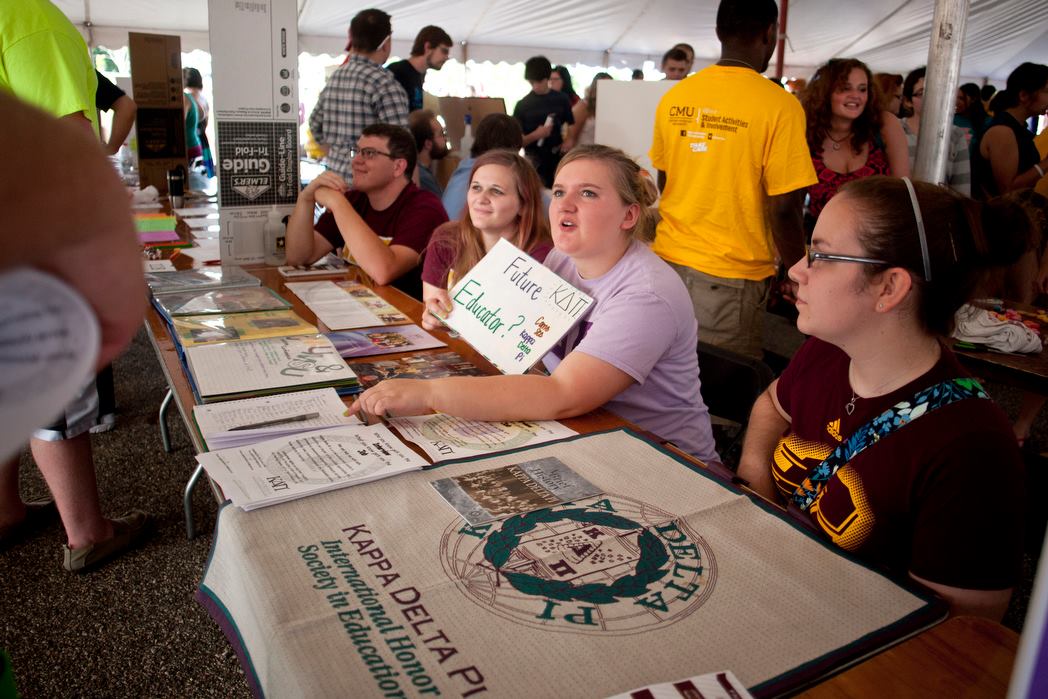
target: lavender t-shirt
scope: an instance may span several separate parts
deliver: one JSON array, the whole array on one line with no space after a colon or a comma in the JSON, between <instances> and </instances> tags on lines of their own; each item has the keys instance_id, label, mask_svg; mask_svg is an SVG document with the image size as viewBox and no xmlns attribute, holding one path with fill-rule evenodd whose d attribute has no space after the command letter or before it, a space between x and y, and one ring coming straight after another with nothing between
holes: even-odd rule
<instances>
[{"instance_id":1,"label":"lavender t-shirt","mask_svg":"<svg viewBox=\"0 0 1048 699\"><path fill-rule=\"evenodd\" d=\"M542 360L551 374L569 351L580 351L608 363L632 377L636 382L606 404L605 408L671 442L704 462L718 460L708 412L701 396L697 355L697 324L689 295L678 275L644 244L634 240L622 258L611 270L596 279L582 279L570 258L556 249L550 252L544 264L564 279L594 298L594 303L583 318Z\"/></svg>"}]
</instances>

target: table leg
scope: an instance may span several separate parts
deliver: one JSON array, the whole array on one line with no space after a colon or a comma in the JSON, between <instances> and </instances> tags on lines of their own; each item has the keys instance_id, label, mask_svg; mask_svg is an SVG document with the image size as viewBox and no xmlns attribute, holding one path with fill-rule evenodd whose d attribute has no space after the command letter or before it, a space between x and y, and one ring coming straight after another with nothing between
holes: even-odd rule
<instances>
[{"instance_id":1,"label":"table leg","mask_svg":"<svg viewBox=\"0 0 1048 699\"><path fill-rule=\"evenodd\" d=\"M170 437L166 421L166 415L174 396L173 390L169 389L164 398L159 409L159 427L163 448L166 453L170 453L172 451L170 443Z\"/></svg>"},{"instance_id":2,"label":"table leg","mask_svg":"<svg viewBox=\"0 0 1048 699\"><path fill-rule=\"evenodd\" d=\"M184 507L186 526L187 539L192 540L196 535L193 518L192 507L192 493L195 486L204 470L202 465L198 465L194 471L186 485L184 493Z\"/></svg>"}]
</instances>

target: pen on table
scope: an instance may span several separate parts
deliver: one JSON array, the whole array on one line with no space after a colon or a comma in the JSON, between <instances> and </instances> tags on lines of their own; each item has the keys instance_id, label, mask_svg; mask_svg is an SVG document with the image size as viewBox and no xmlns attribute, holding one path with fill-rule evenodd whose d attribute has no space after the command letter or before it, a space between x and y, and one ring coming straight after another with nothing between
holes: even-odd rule
<instances>
[{"instance_id":1,"label":"pen on table","mask_svg":"<svg viewBox=\"0 0 1048 699\"><path fill-rule=\"evenodd\" d=\"M297 422L301 422L319 418L320 412L314 412L305 414L242 425L230 428L228 431L234 431L263 428Z\"/></svg>"}]
</instances>

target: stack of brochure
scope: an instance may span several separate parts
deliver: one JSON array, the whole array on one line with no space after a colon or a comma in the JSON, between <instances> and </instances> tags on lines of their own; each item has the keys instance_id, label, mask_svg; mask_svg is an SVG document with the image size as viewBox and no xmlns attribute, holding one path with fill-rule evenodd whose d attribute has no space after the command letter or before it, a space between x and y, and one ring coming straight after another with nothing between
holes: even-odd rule
<instances>
[{"instance_id":1,"label":"stack of brochure","mask_svg":"<svg viewBox=\"0 0 1048 699\"><path fill-rule=\"evenodd\" d=\"M153 295L194 290L257 286L261 285L261 280L237 266L227 266L223 267L214 267L168 272L152 272L144 274L146 281Z\"/></svg>"},{"instance_id":2,"label":"stack of brochure","mask_svg":"<svg viewBox=\"0 0 1048 699\"><path fill-rule=\"evenodd\" d=\"M193 406L193 418L210 451L245 446L254 443L330 427L361 424L358 418L344 415L345 405L334 389L328 388L241 400Z\"/></svg>"},{"instance_id":3,"label":"stack of brochure","mask_svg":"<svg viewBox=\"0 0 1048 699\"><path fill-rule=\"evenodd\" d=\"M269 289L259 286L216 289L195 289L191 291L164 293L154 297L154 305L169 319L177 316L236 313L287 309L291 304Z\"/></svg>"},{"instance_id":4,"label":"stack of brochure","mask_svg":"<svg viewBox=\"0 0 1048 699\"><path fill-rule=\"evenodd\" d=\"M333 254L328 254L311 265L295 266L286 265L278 267L279 273L286 278L295 278L332 275L345 272L349 265L347 261Z\"/></svg>"},{"instance_id":5,"label":"stack of brochure","mask_svg":"<svg viewBox=\"0 0 1048 699\"><path fill-rule=\"evenodd\" d=\"M298 296L316 316L318 320L332 330L340 330L387 325L410 324L411 320L399 310L361 284L349 281L336 283L329 281L316 281L312 282L287 282L287 288Z\"/></svg>"},{"instance_id":6,"label":"stack of brochure","mask_svg":"<svg viewBox=\"0 0 1048 699\"><path fill-rule=\"evenodd\" d=\"M332 343L322 335L294 336L199 345L186 348L185 357L194 388L203 403L290 392L310 388L333 387L350 393L359 390L359 381Z\"/></svg>"},{"instance_id":7,"label":"stack of brochure","mask_svg":"<svg viewBox=\"0 0 1048 699\"><path fill-rule=\"evenodd\" d=\"M383 425L339 427L279 438L245 447L209 452L198 455L197 460L233 503L247 511L333 490L364 483L423 468L427 463L400 441Z\"/></svg>"},{"instance_id":8,"label":"stack of brochure","mask_svg":"<svg viewBox=\"0 0 1048 699\"><path fill-rule=\"evenodd\" d=\"M257 311L224 315L204 315L175 317L172 321L173 333L183 347L219 342L250 340L297 335L312 335L317 333L317 328L306 322L291 310L279 310L275 311Z\"/></svg>"}]
</instances>

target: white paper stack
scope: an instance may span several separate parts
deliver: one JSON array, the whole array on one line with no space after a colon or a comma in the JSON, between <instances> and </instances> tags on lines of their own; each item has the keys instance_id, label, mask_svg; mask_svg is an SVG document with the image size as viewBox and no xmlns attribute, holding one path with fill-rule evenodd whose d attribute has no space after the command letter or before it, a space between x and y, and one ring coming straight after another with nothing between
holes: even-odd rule
<instances>
[{"instance_id":1,"label":"white paper stack","mask_svg":"<svg viewBox=\"0 0 1048 699\"><path fill-rule=\"evenodd\" d=\"M427 463L397 438L383 425L361 426L333 428L260 442L250 446L204 453L197 456L197 460L235 505L247 511L420 469Z\"/></svg>"},{"instance_id":2,"label":"white paper stack","mask_svg":"<svg viewBox=\"0 0 1048 699\"><path fill-rule=\"evenodd\" d=\"M345 405L333 388L306 391L205 405L193 406L193 417L209 450L236 448L268 440L330 427L362 424L359 418L344 416Z\"/></svg>"},{"instance_id":3,"label":"white paper stack","mask_svg":"<svg viewBox=\"0 0 1048 699\"><path fill-rule=\"evenodd\" d=\"M206 403L328 387L351 389L359 385L357 378L330 341L322 335L300 335L193 346L186 349L186 359L201 400Z\"/></svg>"}]
</instances>

